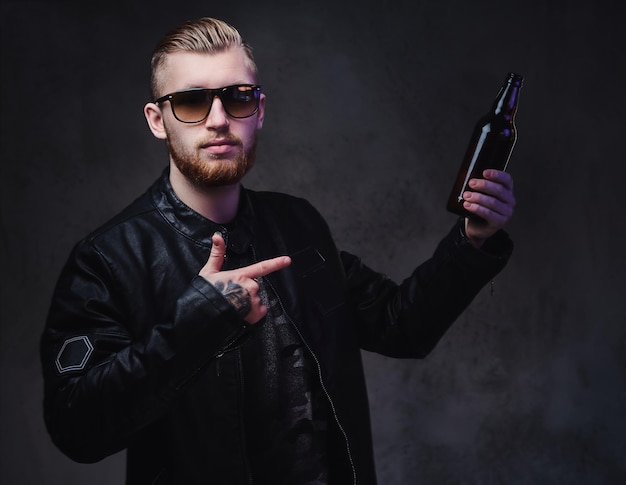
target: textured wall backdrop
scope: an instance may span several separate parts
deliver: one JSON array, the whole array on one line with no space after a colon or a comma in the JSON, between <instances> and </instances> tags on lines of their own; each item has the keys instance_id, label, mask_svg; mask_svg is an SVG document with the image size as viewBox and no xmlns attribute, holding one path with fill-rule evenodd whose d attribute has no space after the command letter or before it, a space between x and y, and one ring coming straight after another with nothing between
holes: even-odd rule
<instances>
[{"instance_id":1,"label":"textured wall backdrop","mask_svg":"<svg viewBox=\"0 0 626 485\"><path fill-rule=\"evenodd\" d=\"M513 260L496 282L493 296L486 288L425 361L399 361L365 353L380 485L620 483L626 473L626 315L623 242L626 236L621 197L624 180L625 45L618 1L505 2L452 0L227 2L1 1L0 261L1 266L0 413L0 482L7 484L122 484L123 453L92 466L72 463L53 447L43 426L38 342L55 279L73 243L127 204L148 186L166 164L166 148L149 133L141 110L148 97L149 55L154 44L168 29L183 20L211 14L234 23L254 46L268 100L257 165L245 183L251 188L280 190L309 198L327 218L340 246L362 255L368 264L399 280L428 255L455 218L442 209L474 121L488 108L505 74L513 69L526 75L518 116L519 142L511 162L519 205L509 230L517 244Z\"/></svg>"}]
</instances>

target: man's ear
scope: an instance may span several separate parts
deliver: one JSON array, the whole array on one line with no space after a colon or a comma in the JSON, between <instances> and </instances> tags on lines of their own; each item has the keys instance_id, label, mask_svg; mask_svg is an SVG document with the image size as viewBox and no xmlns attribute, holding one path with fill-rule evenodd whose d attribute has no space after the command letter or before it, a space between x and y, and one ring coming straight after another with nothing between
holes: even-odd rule
<instances>
[{"instance_id":1,"label":"man's ear","mask_svg":"<svg viewBox=\"0 0 626 485\"><path fill-rule=\"evenodd\" d=\"M147 103L144 108L144 114L150 129L155 137L159 139L166 139L167 135L164 127L162 111L158 105L154 103Z\"/></svg>"}]
</instances>

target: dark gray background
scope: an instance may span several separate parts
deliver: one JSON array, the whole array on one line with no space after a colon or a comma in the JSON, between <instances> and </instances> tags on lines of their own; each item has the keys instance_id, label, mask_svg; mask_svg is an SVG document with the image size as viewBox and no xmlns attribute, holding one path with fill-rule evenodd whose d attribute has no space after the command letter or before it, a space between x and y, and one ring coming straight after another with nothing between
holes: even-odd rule
<instances>
[{"instance_id":1,"label":"dark gray background","mask_svg":"<svg viewBox=\"0 0 626 485\"><path fill-rule=\"evenodd\" d=\"M38 343L54 282L73 243L122 208L146 188L166 164L165 146L150 135L141 110L148 97L149 55L156 41L171 27L184 20L210 14L232 22L254 46L268 100L257 165L245 182L250 188L275 189L307 197L325 214L340 246L362 255L368 264L399 280L429 254L455 218L442 209L474 122L489 106L508 70L526 75L517 121L519 140L509 168L515 178L518 209L508 229L517 243L513 260L496 281L493 297L486 288L425 361L397 361L365 353L380 485L421 484L617 484L626 474L626 293L623 281L625 224L623 216L625 71L620 3L601 1L506 2L457 0L228 2L2 2L1 12L1 162L0 253L1 271L0 412L0 482L7 484L122 484L123 454L94 465L74 465L51 445L42 422Z\"/></svg>"}]
</instances>

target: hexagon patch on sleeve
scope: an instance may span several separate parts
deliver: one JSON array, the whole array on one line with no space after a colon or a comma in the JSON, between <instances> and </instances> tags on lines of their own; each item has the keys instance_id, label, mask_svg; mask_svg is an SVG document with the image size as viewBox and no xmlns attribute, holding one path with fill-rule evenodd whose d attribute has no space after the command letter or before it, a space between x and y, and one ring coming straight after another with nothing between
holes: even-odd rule
<instances>
[{"instance_id":1,"label":"hexagon patch on sleeve","mask_svg":"<svg viewBox=\"0 0 626 485\"><path fill-rule=\"evenodd\" d=\"M64 373L72 371L79 371L84 369L94 349L94 348L87 336L78 336L66 340L63 344L57 356L55 363L59 373Z\"/></svg>"}]
</instances>

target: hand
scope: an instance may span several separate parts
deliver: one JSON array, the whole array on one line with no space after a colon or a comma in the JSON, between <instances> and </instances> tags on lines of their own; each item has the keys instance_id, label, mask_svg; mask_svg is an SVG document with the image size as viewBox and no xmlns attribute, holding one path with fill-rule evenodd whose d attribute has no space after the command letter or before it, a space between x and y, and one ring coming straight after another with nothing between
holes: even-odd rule
<instances>
[{"instance_id":1,"label":"hand","mask_svg":"<svg viewBox=\"0 0 626 485\"><path fill-rule=\"evenodd\" d=\"M212 238L213 245L207 262L204 267L200 270L199 274L215 287L229 302L243 319L250 324L256 323L264 317L268 309L262 304L258 294L259 285L256 279L291 265L291 259L286 256L279 257L259 262L249 266L227 271L221 271L226 250L225 243L220 233L215 233Z\"/></svg>"},{"instance_id":2,"label":"hand","mask_svg":"<svg viewBox=\"0 0 626 485\"><path fill-rule=\"evenodd\" d=\"M511 175L506 172L492 169L488 169L483 172L484 179L471 179L468 184L471 190L464 193L464 208L470 212L477 215L480 219L465 218L465 232L470 241L475 247L480 248L485 240L504 227L513 214L516 201L513 192L513 181Z\"/></svg>"}]
</instances>

